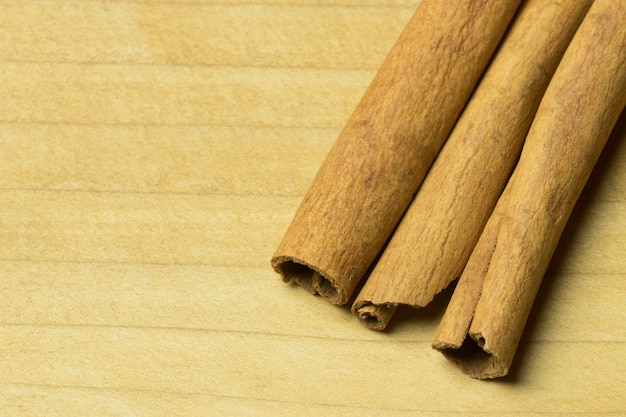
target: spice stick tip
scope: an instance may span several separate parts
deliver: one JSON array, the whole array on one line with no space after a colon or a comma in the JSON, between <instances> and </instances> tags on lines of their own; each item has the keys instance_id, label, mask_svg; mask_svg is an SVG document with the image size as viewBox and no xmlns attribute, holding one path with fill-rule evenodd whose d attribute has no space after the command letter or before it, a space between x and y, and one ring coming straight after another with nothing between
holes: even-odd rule
<instances>
[{"instance_id":1,"label":"spice stick tip","mask_svg":"<svg viewBox=\"0 0 626 417\"><path fill-rule=\"evenodd\" d=\"M313 294L318 294L334 304L345 304L348 300L349 296L344 289L336 285L330 277L312 266L301 260L290 256L277 256L271 259L272 268L280 275L285 283L294 282Z\"/></svg>"},{"instance_id":2,"label":"spice stick tip","mask_svg":"<svg viewBox=\"0 0 626 417\"><path fill-rule=\"evenodd\" d=\"M443 340L437 340L433 343L432 347L444 355L449 360L453 362L464 373L472 378L481 379L490 379L502 377L508 374L509 368L509 363L500 359L494 352L490 352L485 346L485 338L480 334L472 334L471 337L466 337L462 343L458 344Z\"/></svg>"},{"instance_id":3,"label":"spice stick tip","mask_svg":"<svg viewBox=\"0 0 626 417\"><path fill-rule=\"evenodd\" d=\"M289 257L282 256L279 256L272 258L271 263L273 268L281 277L283 281L287 283L293 282L315 295L317 292L313 284L313 276L315 272L312 268L303 262Z\"/></svg>"},{"instance_id":4,"label":"spice stick tip","mask_svg":"<svg viewBox=\"0 0 626 417\"><path fill-rule=\"evenodd\" d=\"M362 301L354 303L352 310L362 324L366 327L373 330L385 330L397 308L397 304L387 304L377 305L367 301Z\"/></svg>"}]
</instances>

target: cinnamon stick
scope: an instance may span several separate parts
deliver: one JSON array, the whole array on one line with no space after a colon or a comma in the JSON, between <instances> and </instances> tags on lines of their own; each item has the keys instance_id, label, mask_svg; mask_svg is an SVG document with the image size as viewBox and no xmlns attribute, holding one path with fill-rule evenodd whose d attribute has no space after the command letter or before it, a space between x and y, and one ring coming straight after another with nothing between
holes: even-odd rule
<instances>
[{"instance_id":1,"label":"cinnamon stick","mask_svg":"<svg viewBox=\"0 0 626 417\"><path fill-rule=\"evenodd\" d=\"M293 220L272 258L272 265L286 283L292 281L336 304L346 303L396 226L448 135L505 31L519 4L520 0L423 0L393 47L327 156L295 215Z\"/></svg>"},{"instance_id":2,"label":"cinnamon stick","mask_svg":"<svg viewBox=\"0 0 626 417\"><path fill-rule=\"evenodd\" d=\"M532 304L557 243L579 195L619 115L626 104L626 3L612 0L596 0L581 24L556 71L541 103L529 132L518 163L468 263L468 267L463 273L436 335L433 346L456 363L466 373L475 378L492 378L507 375Z\"/></svg>"},{"instance_id":3,"label":"cinnamon stick","mask_svg":"<svg viewBox=\"0 0 626 417\"><path fill-rule=\"evenodd\" d=\"M426 305L451 282L459 277L488 218L510 175L538 106L553 73L592 1L569 0L564 1L529 0L522 4L503 42L447 141L433 164L416 196L353 304L352 310L367 327L380 330L386 327L398 303L420 308Z\"/></svg>"}]
</instances>

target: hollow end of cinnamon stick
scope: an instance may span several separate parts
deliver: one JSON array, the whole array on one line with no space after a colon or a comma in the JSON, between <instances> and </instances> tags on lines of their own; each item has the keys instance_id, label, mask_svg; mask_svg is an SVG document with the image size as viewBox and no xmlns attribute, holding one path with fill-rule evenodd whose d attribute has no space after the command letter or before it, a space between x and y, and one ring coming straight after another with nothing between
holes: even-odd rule
<instances>
[{"instance_id":1,"label":"hollow end of cinnamon stick","mask_svg":"<svg viewBox=\"0 0 626 417\"><path fill-rule=\"evenodd\" d=\"M344 304L349 295L341 291L341 287L334 283L331 279L324 276L318 273L317 272L314 276L313 284L316 291L323 297L329 301L334 304Z\"/></svg>"},{"instance_id":2,"label":"hollow end of cinnamon stick","mask_svg":"<svg viewBox=\"0 0 626 417\"><path fill-rule=\"evenodd\" d=\"M316 294L313 284L313 276L316 271L304 262L283 257L272 259L272 267L280 276L285 283L294 282L306 290L314 294Z\"/></svg>"},{"instance_id":3,"label":"hollow end of cinnamon stick","mask_svg":"<svg viewBox=\"0 0 626 417\"><path fill-rule=\"evenodd\" d=\"M397 304L385 303L387 304L377 305L364 301L353 305L352 310L362 324L369 329L382 331L386 329L397 308Z\"/></svg>"},{"instance_id":4,"label":"hollow end of cinnamon stick","mask_svg":"<svg viewBox=\"0 0 626 417\"><path fill-rule=\"evenodd\" d=\"M452 362L465 374L476 379L490 379L502 377L508 374L509 368L509 364L499 358L485 347L485 340L483 336L479 334L472 334L464 339L461 344L457 344L438 340L433 343L433 348L443 354L446 358Z\"/></svg>"},{"instance_id":5,"label":"hollow end of cinnamon stick","mask_svg":"<svg viewBox=\"0 0 626 417\"><path fill-rule=\"evenodd\" d=\"M319 294L332 303L336 304L340 304L344 303L344 299L348 297L347 294L343 294L341 288L336 285L327 275L302 260L296 258L284 256L280 256L272 259L272 265L274 269L281 277L284 282L293 282L300 286L312 294Z\"/></svg>"}]
</instances>

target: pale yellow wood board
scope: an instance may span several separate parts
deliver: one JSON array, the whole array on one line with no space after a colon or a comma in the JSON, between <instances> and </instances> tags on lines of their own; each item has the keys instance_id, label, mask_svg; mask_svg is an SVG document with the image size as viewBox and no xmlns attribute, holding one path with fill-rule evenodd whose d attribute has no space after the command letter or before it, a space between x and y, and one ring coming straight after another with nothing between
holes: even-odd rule
<instances>
[{"instance_id":1,"label":"pale yellow wood board","mask_svg":"<svg viewBox=\"0 0 626 417\"><path fill-rule=\"evenodd\" d=\"M450 290L422 311L401 311L388 333L371 332L357 323L346 307L336 307L297 288L282 284L269 266L270 257L323 158L399 32L415 8L417 1L294 0L289 2L209 1L23 1L0 1L0 383L0 416L83 415L103 416L240 415L268 416L317 415L444 416L621 415L626 413L626 119L622 117L572 217L536 301L510 377L493 382L472 381L429 347Z\"/></svg>"}]
</instances>

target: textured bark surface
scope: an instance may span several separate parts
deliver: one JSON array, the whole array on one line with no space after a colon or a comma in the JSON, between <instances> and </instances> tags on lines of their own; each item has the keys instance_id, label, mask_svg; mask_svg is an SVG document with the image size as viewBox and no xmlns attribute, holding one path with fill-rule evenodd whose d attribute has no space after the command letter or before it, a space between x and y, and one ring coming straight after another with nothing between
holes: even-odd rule
<instances>
[{"instance_id":1,"label":"textured bark surface","mask_svg":"<svg viewBox=\"0 0 626 417\"><path fill-rule=\"evenodd\" d=\"M495 57L429 172L416 196L353 305L353 310L367 327L379 329L385 328L392 315L389 306L404 304L420 308L430 303L434 296L460 275L496 202L508 180L544 92L571 39L588 9L592 1L559 1L529 0L522 5Z\"/></svg>"},{"instance_id":2,"label":"textured bark surface","mask_svg":"<svg viewBox=\"0 0 626 417\"><path fill-rule=\"evenodd\" d=\"M566 52L542 101L527 137L519 162L493 214L494 228L488 228L475 252L484 265L464 272L439 329L434 346L460 365L462 370L475 378L491 378L507 375L535 297L550 260L573 208L611 131L626 103L626 4L610 0L596 0L589 11Z\"/></svg>"},{"instance_id":3,"label":"textured bark surface","mask_svg":"<svg viewBox=\"0 0 626 417\"><path fill-rule=\"evenodd\" d=\"M424 0L419 6L387 57L326 158L272 259L273 268L288 282L293 281L313 292L317 292L334 303L345 304L387 240L405 211L449 133L503 35L519 4L519 0L490 0L477 2L472 0Z\"/></svg>"}]
</instances>

